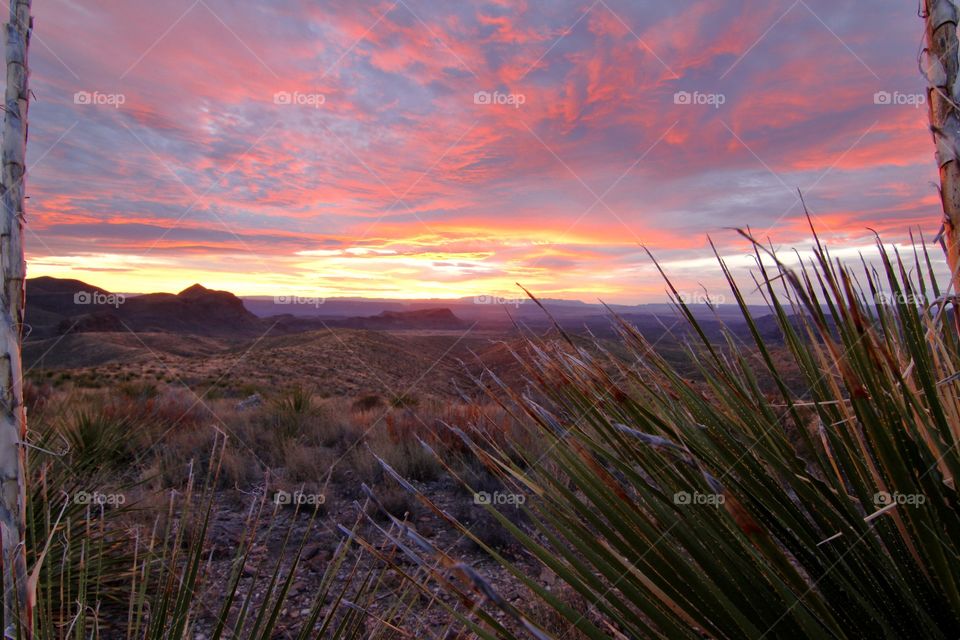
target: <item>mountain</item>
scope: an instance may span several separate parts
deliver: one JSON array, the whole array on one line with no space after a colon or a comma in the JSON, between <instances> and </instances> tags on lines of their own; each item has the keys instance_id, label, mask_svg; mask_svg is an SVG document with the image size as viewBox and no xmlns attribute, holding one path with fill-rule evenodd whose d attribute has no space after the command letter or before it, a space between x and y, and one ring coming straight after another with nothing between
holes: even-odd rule
<instances>
[{"instance_id":1,"label":"mountain","mask_svg":"<svg viewBox=\"0 0 960 640\"><path fill-rule=\"evenodd\" d=\"M78 280L41 277L27 280L27 311L28 339L42 339L70 334L93 333L163 333L245 339L266 334L289 334L333 328L380 330L447 330L464 329L470 325L458 317L448 308L431 308L407 310L385 310L370 316L297 316L290 314L260 317L250 311L243 300L229 292L209 289L197 283L176 294L158 293L131 295L110 292Z\"/></svg>"},{"instance_id":2,"label":"mountain","mask_svg":"<svg viewBox=\"0 0 960 640\"><path fill-rule=\"evenodd\" d=\"M262 330L263 322L248 310L239 298L230 292L211 290L196 284L175 295L164 293L148 294L129 298L117 309L121 316L129 319L131 328L136 331L160 331L209 335L240 335L253 334Z\"/></svg>"},{"instance_id":3,"label":"mountain","mask_svg":"<svg viewBox=\"0 0 960 640\"><path fill-rule=\"evenodd\" d=\"M41 338L70 333L131 332L163 332L183 334L246 336L259 332L264 322L245 308L242 300L228 292L211 290L196 284L177 294L159 293L130 296L110 292L77 280L42 277L27 280L27 299L26 322L29 328L29 337Z\"/></svg>"}]
</instances>

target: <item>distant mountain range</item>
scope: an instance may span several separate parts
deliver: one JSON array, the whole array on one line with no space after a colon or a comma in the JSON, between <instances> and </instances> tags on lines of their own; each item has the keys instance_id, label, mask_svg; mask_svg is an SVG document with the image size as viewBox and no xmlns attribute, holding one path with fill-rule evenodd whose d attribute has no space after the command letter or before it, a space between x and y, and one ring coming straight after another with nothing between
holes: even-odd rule
<instances>
[{"instance_id":1,"label":"distant mountain range","mask_svg":"<svg viewBox=\"0 0 960 640\"><path fill-rule=\"evenodd\" d=\"M360 317L300 317L287 313L262 318L250 311L243 300L229 292L212 290L196 284L176 294L154 293L131 296L110 292L78 280L41 277L27 280L27 304L26 323L29 328L29 338L43 338L70 333L122 332L156 332L223 337L246 337L263 334L271 330L275 333L290 333L333 327L381 330L402 329L430 329L439 330L464 328L469 325L447 308L432 308L396 311L384 310L373 315Z\"/></svg>"},{"instance_id":2,"label":"distant mountain range","mask_svg":"<svg viewBox=\"0 0 960 640\"><path fill-rule=\"evenodd\" d=\"M278 296L274 297L243 297L246 307L260 317L287 315L298 317L346 317L370 315L388 311L409 311L436 308L447 308L464 320L503 323L516 321L540 323L546 317L542 309L528 297L506 298L491 296L481 296L453 299L402 300L395 299L319 298L312 297ZM570 319L577 320L594 317L608 318L610 311L622 315L675 316L675 309L672 304L658 303L631 305L615 305L592 304L574 300L539 298L539 302L558 320ZM694 304L690 306L699 317L741 320L740 310L735 305L719 304L712 308L704 304ZM750 309L760 315L767 313L766 307L755 306Z\"/></svg>"},{"instance_id":3,"label":"distant mountain range","mask_svg":"<svg viewBox=\"0 0 960 640\"><path fill-rule=\"evenodd\" d=\"M182 376L189 382L207 379L214 372L233 372L266 385L276 384L278 371L307 374L340 393L359 393L377 389L380 380L399 385L409 377L431 372L430 387L453 394L450 379L463 369L452 361L476 363L478 358L505 376L517 375L513 351L522 345L521 331L550 336L555 321L570 335L586 338L588 333L617 350L611 311L633 325L664 357L677 357L683 350L680 340L686 338L700 339L670 305L615 306L608 308L576 301L540 300L546 311L532 301L507 301L490 298L450 300L372 300L366 299L240 298L230 292L212 290L196 284L178 293L117 294L78 280L43 277L28 280L24 358L30 370L109 367L110 375L140 375L152 367L155 375ZM724 325L746 344L753 340L748 327L735 308L721 306L713 310L703 305L693 308L703 332L711 340L720 341ZM782 340L774 320L764 309L757 314L757 330L772 345Z\"/></svg>"},{"instance_id":4,"label":"distant mountain range","mask_svg":"<svg viewBox=\"0 0 960 640\"><path fill-rule=\"evenodd\" d=\"M69 333L128 332L155 332L228 338L252 338L269 333L279 335L333 328L380 330L465 330L469 327L507 332L518 325L541 330L555 321L567 330L587 330L602 334L611 331L610 313L614 312L654 338L668 331L686 331L686 322L679 322L675 308L667 304L605 306L574 301L545 299L539 301L546 310L528 299L507 300L485 296L452 300L327 299L288 297L242 299L230 292L212 290L196 284L180 292L128 295L111 292L78 280L43 277L27 280L27 322L30 338L41 339ZM744 328L739 310L734 305L694 305L693 309L708 335L718 335L721 323L728 323L735 331ZM760 329L775 331L772 322L764 321ZM761 317L768 312L757 308Z\"/></svg>"}]
</instances>

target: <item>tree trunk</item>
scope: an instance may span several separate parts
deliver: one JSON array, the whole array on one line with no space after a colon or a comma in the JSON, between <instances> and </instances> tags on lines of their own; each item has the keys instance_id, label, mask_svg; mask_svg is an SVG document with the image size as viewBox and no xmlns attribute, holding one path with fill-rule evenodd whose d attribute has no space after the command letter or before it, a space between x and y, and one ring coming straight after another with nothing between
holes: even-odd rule
<instances>
[{"instance_id":1,"label":"tree trunk","mask_svg":"<svg viewBox=\"0 0 960 640\"><path fill-rule=\"evenodd\" d=\"M960 199L960 110L958 106L958 68L957 7L952 0L925 0L926 48L921 65L928 82L929 121L935 144L940 176L944 231L943 235L953 288L953 295L960 295Z\"/></svg>"},{"instance_id":2,"label":"tree trunk","mask_svg":"<svg viewBox=\"0 0 960 640\"><path fill-rule=\"evenodd\" d=\"M29 96L27 55L32 25L31 0L11 0L9 22L6 26L6 77L5 110L2 138L2 172L0 176L0 199L2 203L2 220L0 224L0 545L3 580L3 629L6 637L32 637L32 608L34 597L28 586L26 571L25 526L25 466L26 412L23 403L21 346L25 293L25 265L23 241L25 160Z\"/></svg>"}]
</instances>

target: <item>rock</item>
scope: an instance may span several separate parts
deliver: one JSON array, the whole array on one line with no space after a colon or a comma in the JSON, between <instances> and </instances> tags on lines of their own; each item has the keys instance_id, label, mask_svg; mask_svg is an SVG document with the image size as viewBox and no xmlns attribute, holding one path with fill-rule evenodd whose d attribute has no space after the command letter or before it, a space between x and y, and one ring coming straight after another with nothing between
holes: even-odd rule
<instances>
[{"instance_id":1,"label":"rock","mask_svg":"<svg viewBox=\"0 0 960 640\"><path fill-rule=\"evenodd\" d=\"M557 576L552 570L545 566L541 568L540 577L540 582L547 585L551 587L555 586L557 580Z\"/></svg>"},{"instance_id":2,"label":"rock","mask_svg":"<svg viewBox=\"0 0 960 640\"><path fill-rule=\"evenodd\" d=\"M327 550L323 550L314 555L306 561L306 565L318 572L322 572L326 567L332 556L332 554Z\"/></svg>"}]
</instances>

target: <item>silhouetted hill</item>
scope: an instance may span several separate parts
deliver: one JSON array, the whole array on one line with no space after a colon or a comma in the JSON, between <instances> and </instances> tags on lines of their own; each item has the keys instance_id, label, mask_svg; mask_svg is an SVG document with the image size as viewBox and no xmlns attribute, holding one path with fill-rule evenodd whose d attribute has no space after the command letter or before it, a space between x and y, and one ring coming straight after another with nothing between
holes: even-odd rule
<instances>
[{"instance_id":1,"label":"silhouetted hill","mask_svg":"<svg viewBox=\"0 0 960 640\"><path fill-rule=\"evenodd\" d=\"M130 296L109 292L81 281L44 277L27 280L27 306L26 321L30 328L29 337L40 338L70 333L107 332L166 332L182 334L248 336L260 330L265 323L244 307L243 301L230 292L209 290L198 283L177 294L159 293Z\"/></svg>"},{"instance_id":2,"label":"silhouetted hill","mask_svg":"<svg viewBox=\"0 0 960 640\"><path fill-rule=\"evenodd\" d=\"M164 331L210 335L228 334L241 335L259 332L263 323L253 314L246 309L242 301L231 292L211 290L196 284L175 295L166 293L148 294L129 298L119 309L123 317L131 321L131 328L137 331Z\"/></svg>"}]
</instances>

